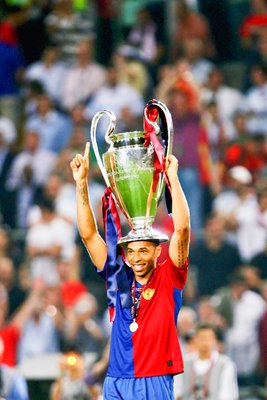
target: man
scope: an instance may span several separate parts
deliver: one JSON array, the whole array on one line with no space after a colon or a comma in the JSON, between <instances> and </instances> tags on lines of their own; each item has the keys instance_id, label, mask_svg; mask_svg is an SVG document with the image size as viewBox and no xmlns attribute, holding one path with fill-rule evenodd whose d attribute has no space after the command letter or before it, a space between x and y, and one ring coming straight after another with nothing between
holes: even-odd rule
<instances>
[{"instance_id":1,"label":"man","mask_svg":"<svg viewBox=\"0 0 267 400\"><path fill-rule=\"evenodd\" d=\"M95 61L94 55L95 47L94 40L84 38L76 45L75 50L77 51L76 58L76 63L68 69L62 88L61 99L61 103L66 112L72 109L76 105L80 103L87 103L88 101L95 92L105 84L106 78L106 71L104 67Z\"/></svg>"},{"instance_id":2,"label":"man","mask_svg":"<svg viewBox=\"0 0 267 400\"><path fill-rule=\"evenodd\" d=\"M253 189L253 179L252 175L248 169L241 165L236 165L228 170L227 175L227 187L213 200L213 212L224 220L226 232L226 240L237 246L242 262L247 263L259 250L259 244L264 243L265 233L265 228L261 226L264 222L263 215L258 216L259 210L257 202L257 198ZM259 218L261 221L259 224Z\"/></svg>"},{"instance_id":3,"label":"man","mask_svg":"<svg viewBox=\"0 0 267 400\"><path fill-rule=\"evenodd\" d=\"M175 377L175 388L176 400L238 400L238 391L236 371L233 362L226 356L218 353L216 346L216 332L212 325L206 324L201 324L196 328L195 341L196 352L185 355L185 374Z\"/></svg>"},{"instance_id":4,"label":"man","mask_svg":"<svg viewBox=\"0 0 267 400\"><path fill-rule=\"evenodd\" d=\"M27 383L25 379L16 368L7 366L6 364L2 362L2 356L4 349L4 344L2 339L0 337L0 400L29 400L29 397Z\"/></svg>"},{"instance_id":5,"label":"man","mask_svg":"<svg viewBox=\"0 0 267 400\"><path fill-rule=\"evenodd\" d=\"M91 120L98 110L108 109L118 116L117 129L120 132L134 131L139 123L142 116L145 103L143 97L136 88L132 87L129 83L119 81L121 78L118 66L112 63L107 66L106 83L96 90L95 91L84 112L86 117ZM98 126L99 132L98 136L101 148L105 149L106 144L104 140L106 128L106 124L105 121L100 121Z\"/></svg>"},{"instance_id":6,"label":"man","mask_svg":"<svg viewBox=\"0 0 267 400\"><path fill-rule=\"evenodd\" d=\"M71 129L70 119L67 114L57 110L53 101L47 94L38 94L36 101L36 109L33 114L28 116L25 123L26 131L37 131L40 135L40 148L45 149L58 154L66 147L72 132Z\"/></svg>"},{"instance_id":7,"label":"man","mask_svg":"<svg viewBox=\"0 0 267 400\"><path fill-rule=\"evenodd\" d=\"M232 358L236 365L238 377L239 385L244 387L245 386L253 385L256 381L257 368L260 354L259 339L259 325L266 309L266 304L261 295L249 289L248 283L242 269L236 271L231 275L227 286L216 293L216 305L217 311L224 319L227 323L225 334L225 351L228 356Z\"/></svg>"},{"instance_id":8,"label":"man","mask_svg":"<svg viewBox=\"0 0 267 400\"><path fill-rule=\"evenodd\" d=\"M40 279L41 279L50 284L54 284L58 282L57 262L60 256L70 255L69 250L72 250L74 245L74 238L72 226L68 222L64 220L56 213L54 201L45 195L39 202L40 214L40 218L36 223L31 225L27 232L26 241L26 252L29 258L29 265L31 277L34 281Z\"/></svg>"},{"instance_id":9,"label":"man","mask_svg":"<svg viewBox=\"0 0 267 400\"><path fill-rule=\"evenodd\" d=\"M117 290L116 315L113 325L111 337L109 366L104 385L104 399L125 399L130 400L138 398L173 400L173 375L183 372L183 362L177 335L175 323L181 303L182 290L186 280L188 260L190 225L189 209L177 176L178 162L174 156L169 156L167 161L166 172L171 187L173 203L172 211L174 230L170 243L168 258L160 265L156 266L156 262L161 250L159 244L152 241L135 241L126 244L125 250L128 266L124 265L130 279L128 283L133 305L129 307L122 307L120 296L121 292ZM96 268L106 275L107 246L99 234L88 196L87 179L89 167L89 143L87 143L84 156L77 154L71 163L73 174L77 189L77 215L79 232Z\"/></svg>"},{"instance_id":10,"label":"man","mask_svg":"<svg viewBox=\"0 0 267 400\"><path fill-rule=\"evenodd\" d=\"M15 196L7 189L6 185L11 168L15 158L16 154L11 148L16 139L16 131L14 123L9 119L5 117L0 117L0 209L0 213L1 223L8 226L14 227L15 223L14 212Z\"/></svg>"},{"instance_id":11,"label":"man","mask_svg":"<svg viewBox=\"0 0 267 400\"><path fill-rule=\"evenodd\" d=\"M206 220L203 233L202 238L195 241L191 247L190 252L190 264L195 267L197 279L197 291L199 296L209 295L213 295L214 291L226 285L229 277L235 268L242 264L237 247L227 242L225 238L226 233L224 220L220 216L211 214Z\"/></svg>"}]
</instances>

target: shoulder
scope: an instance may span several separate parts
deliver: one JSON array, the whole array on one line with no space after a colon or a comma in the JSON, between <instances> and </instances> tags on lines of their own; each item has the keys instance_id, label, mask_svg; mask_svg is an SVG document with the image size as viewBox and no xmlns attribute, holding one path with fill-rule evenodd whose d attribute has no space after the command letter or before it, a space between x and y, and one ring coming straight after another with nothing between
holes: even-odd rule
<instances>
[{"instance_id":1,"label":"shoulder","mask_svg":"<svg viewBox=\"0 0 267 400\"><path fill-rule=\"evenodd\" d=\"M221 364L222 366L229 365L234 365L234 364L231 358L225 354L218 354L217 363Z\"/></svg>"},{"instance_id":2,"label":"shoulder","mask_svg":"<svg viewBox=\"0 0 267 400\"><path fill-rule=\"evenodd\" d=\"M261 295L251 290L247 290L244 294L244 300L248 303L257 305L257 307L259 307L264 310L265 310L265 302Z\"/></svg>"},{"instance_id":3,"label":"shoulder","mask_svg":"<svg viewBox=\"0 0 267 400\"><path fill-rule=\"evenodd\" d=\"M19 334L19 330L16 326L16 325L11 322L11 323L6 324L5 326L1 328L0 333L0 337L7 336L18 336Z\"/></svg>"},{"instance_id":4,"label":"shoulder","mask_svg":"<svg viewBox=\"0 0 267 400\"><path fill-rule=\"evenodd\" d=\"M165 261L164 261L156 267L156 274L160 275L164 275L165 282L166 284L166 276L168 281L171 286L174 286L180 290L182 290L185 284L187 278L188 270L189 259L187 259L183 266L176 266L172 261L170 257L168 256Z\"/></svg>"}]
</instances>

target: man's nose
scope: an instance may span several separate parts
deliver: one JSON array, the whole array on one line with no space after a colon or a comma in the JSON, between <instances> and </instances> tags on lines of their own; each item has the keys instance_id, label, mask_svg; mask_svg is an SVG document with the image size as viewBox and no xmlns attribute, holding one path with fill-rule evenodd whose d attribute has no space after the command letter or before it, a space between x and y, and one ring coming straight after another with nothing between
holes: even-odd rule
<instances>
[{"instance_id":1,"label":"man's nose","mask_svg":"<svg viewBox=\"0 0 267 400\"><path fill-rule=\"evenodd\" d=\"M139 253L134 253L133 259L135 263L136 262L140 260L140 256Z\"/></svg>"}]
</instances>

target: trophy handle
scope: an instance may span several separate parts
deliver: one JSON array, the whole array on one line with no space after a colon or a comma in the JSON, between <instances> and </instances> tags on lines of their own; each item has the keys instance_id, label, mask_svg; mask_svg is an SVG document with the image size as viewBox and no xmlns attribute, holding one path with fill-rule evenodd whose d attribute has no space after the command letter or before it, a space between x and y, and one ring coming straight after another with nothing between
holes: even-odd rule
<instances>
[{"instance_id":1,"label":"trophy handle","mask_svg":"<svg viewBox=\"0 0 267 400\"><path fill-rule=\"evenodd\" d=\"M171 114L168 108L163 103L158 100L154 99L148 102L148 106L156 107L159 111L159 115L161 126L161 128L157 123L150 120L147 115L147 108L145 109L144 116L146 120L154 129L157 135L161 134L161 137L166 147L164 153L165 158L172 154L173 136L173 124ZM162 196L165 184L164 176L162 175L158 194L159 192L158 200L160 200Z\"/></svg>"},{"instance_id":2,"label":"trophy handle","mask_svg":"<svg viewBox=\"0 0 267 400\"><path fill-rule=\"evenodd\" d=\"M114 131L116 123L116 118L113 112L109 110L104 110L95 114L92 120L91 127L91 140L94 152L100 169L104 179L107 186L108 187L110 186L110 182L99 153L98 147L96 139L96 131L97 125L100 119L103 115L108 115L110 120L107 132L106 131L105 138L106 142L110 144L111 145L113 145L112 140L111 142L110 136Z\"/></svg>"}]
</instances>

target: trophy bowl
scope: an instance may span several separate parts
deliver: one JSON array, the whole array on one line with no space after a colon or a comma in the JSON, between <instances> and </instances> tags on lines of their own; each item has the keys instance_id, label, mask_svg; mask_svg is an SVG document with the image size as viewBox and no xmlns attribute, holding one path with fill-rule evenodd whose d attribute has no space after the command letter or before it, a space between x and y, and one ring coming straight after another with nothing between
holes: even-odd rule
<instances>
[{"instance_id":1,"label":"trophy bowl","mask_svg":"<svg viewBox=\"0 0 267 400\"><path fill-rule=\"evenodd\" d=\"M119 240L118 244L123 245L129 242L145 240L154 241L159 243L168 241L167 235L157 231L152 226L156 216L157 208L162 196L165 185L164 173L155 162L156 155L153 143L147 140L147 136L145 131L138 131L119 133L114 133L116 121L115 115L109 109L96 113L92 121L91 132L91 139L96 158L104 179L107 186L111 188L113 194L119 207L125 216L131 228L130 232ZM106 142L110 145L109 149L100 157L96 139L96 130L98 121L104 115L110 116L110 123L105 138ZM165 156L171 153L173 131L171 117L167 108L161 102L152 103L160 108L166 120L167 132L165 132L165 139L161 145ZM151 127L155 129L158 135L160 134L160 127L153 121L149 121L145 111L144 116Z\"/></svg>"}]
</instances>

